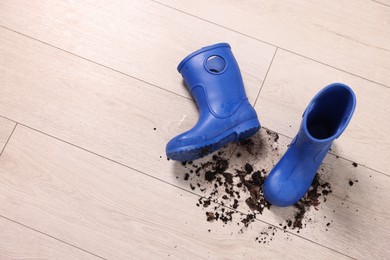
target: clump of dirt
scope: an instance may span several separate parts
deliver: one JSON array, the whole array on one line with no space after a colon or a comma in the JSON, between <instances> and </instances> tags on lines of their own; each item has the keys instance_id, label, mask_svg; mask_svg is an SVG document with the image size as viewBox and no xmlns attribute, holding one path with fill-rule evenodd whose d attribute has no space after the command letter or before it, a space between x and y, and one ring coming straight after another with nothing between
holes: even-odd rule
<instances>
[{"instance_id":1,"label":"clump of dirt","mask_svg":"<svg viewBox=\"0 0 390 260\"><path fill-rule=\"evenodd\" d=\"M205 195L197 201L196 205L206 211L206 220L210 222L215 222L220 221L224 224L231 222L242 227L240 232L244 232L256 219L256 215L261 215L272 208L271 204L264 199L262 187L267 174L271 168L275 163L272 158L280 157L277 147L278 147L279 135L269 130L265 131L235 145L233 150L231 146L223 148L217 153L207 159L202 159L196 162L186 162L182 163L186 171L184 175L184 180L189 182L192 190L198 189ZM317 210L320 203L326 202L328 196L332 191L331 185L327 182L321 180L321 175L317 173L308 192L299 202L294 205L294 213L280 223L278 227L270 226L265 230L261 231L258 237L254 239L259 243L269 243L277 231L296 230L299 234L299 230L306 227L305 215L312 209ZM268 145L268 149L273 152L272 157L264 157L260 152L264 147ZM248 213L246 214L240 213L247 207ZM267 156L271 152L266 152ZM211 206L213 201L215 206Z\"/></svg>"},{"instance_id":2,"label":"clump of dirt","mask_svg":"<svg viewBox=\"0 0 390 260\"><path fill-rule=\"evenodd\" d=\"M349 180L348 182L349 186L353 186L355 182L356 183L359 181L357 180L356 180L352 181L354 180Z\"/></svg>"}]
</instances>

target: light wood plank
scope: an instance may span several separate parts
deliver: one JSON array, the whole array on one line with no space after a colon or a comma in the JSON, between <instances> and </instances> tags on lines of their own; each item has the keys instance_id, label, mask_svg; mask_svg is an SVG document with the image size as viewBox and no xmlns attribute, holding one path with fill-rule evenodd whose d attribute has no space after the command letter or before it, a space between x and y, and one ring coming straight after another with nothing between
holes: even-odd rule
<instances>
[{"instance_id":1,"label":"light wood plank","mask_svg":"<svg viewBox=\"0 0 390 260\"><path fill-rule=\"evenodd\" d=\"M194 206L197 196L104 159L24 127L18 126L4 154L0 159L0 210L6 216L65 241L71 242L79 247L111 259L144 259L173 257L179 259L190 258L202 258L247 259L253 257L265 257L292 258L309 256L317 259L344 258L340 254L297 237L291 240L285 240L282 231L270 245L258 245L253 238L268 225L255 221L253 228L242 234L237 233L240 228L234 224L229 224L225 227L205 221L205 212Z\"/></svg>"},{"instance_id":2,"label":"light wood plank","mask_svg":"<svg viewBox=\"0 0 390 260\"><path fill-rule=\"evenodd\" d=\"M2 151L14 128L16 124L16 123L13 122L4 118L0 117L0 152ZM0 102L2 102L1 100Z\"/></svg>"},{"instance_id":3,"label":"light wood plank","mask_svg":"<svg viewBox=\"0 0 390 260\"><path fill-rule=\"evenodd\" d=\"M249 1L239 2L232 0L206 1L208 0L195 1L155 0L191 14L281 47L349 72L386 85L390 88L390 78L388 77L390 70L390 8L372 1L362 0L352 2L347 0L317 1L301 1L297 0L283 1Z\"/></svg>"},{"instance_id":4,"label":"light wood plank","mask_svg":"<svg viewBox=\"0 0 390 260\"><path fill-rule=\"evenodd\" d=\"M302 113L312 98L320 89L333 82L342 82L352 87L357 96L357 107L353 119L344 134L336 141L337 147L334 153L390 175L390 138L389 134L390 124L388 117L390 113L390 90L370 82L339 71L290 53L279 49L257 103L256 108L264 125L278 132L291 137L295 136L299 128Z\"/></svg>"},{"instance_id":5,"label":"light wood plank","mask_svg":"<svg viewBox=\"0 0 390 260\"><path fill-rule=\"evenodd\" d=\"M7 62L0 62L0 81L5 83L0 85L3 102L0 102L0 114L21 123L42 131L109 158L143 171L170 182L176 179L171 173L173 166L167 163L165 155L165 146L169 139L193 126L197 119L197 110L193 102L184 98L107 69L43 44L4 29L0 29L0 56ZM151 163L145 163L146 158Z\"/></svg>"},{"instance_id":6,"label":"light wood plank","mask_svg":"<svg viewBox=\"0 0 390 260\"><path fill-rule=\"evenodd\" d=\"M21 259L32 259L63 260L67 259L71 260L94 259L103 259L66 244L42 234L8 220L0 217L0 257L2 260Z\"/></svg>"},{"instance_id":7,"label":"light wood plank","mask_svg":"<svg viewBox=\"0 0 390 260\"><path fill-rule=\"evenodd\" d=\"M22 33L39 39L86 58L139 78L181 95L189 97L187 90L182 84L182 77L176 70L178 63L186 56L192 52L204 46L219 42L229 42L236 57L239 62L250 101L254 102L275 50L272 46L260 42L170 9L149 1L85 1L79 2L58 0L54 1L24 0L26 1L1 1L0 6L0 25L6 26Z\"/></svg>"}]
</instances>

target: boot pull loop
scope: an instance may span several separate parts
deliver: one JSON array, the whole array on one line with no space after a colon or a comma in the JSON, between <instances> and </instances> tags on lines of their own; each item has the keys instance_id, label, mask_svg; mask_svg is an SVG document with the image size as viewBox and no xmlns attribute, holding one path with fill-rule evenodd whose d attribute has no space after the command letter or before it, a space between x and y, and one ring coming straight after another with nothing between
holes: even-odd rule
<instances>
[{"instance_id":1,"label":"boot pull loop","mask_svg":"<svg viewBox=\"0 0 390 260\"><path fill-rule=\"evenodd\" d=\"M226 71L226 70L228 66L226 60L222 56L218 55L210 55L204 62L204 66L207 72L208 72L215 75L221 74Z\"/></svg>"}]
</instances>

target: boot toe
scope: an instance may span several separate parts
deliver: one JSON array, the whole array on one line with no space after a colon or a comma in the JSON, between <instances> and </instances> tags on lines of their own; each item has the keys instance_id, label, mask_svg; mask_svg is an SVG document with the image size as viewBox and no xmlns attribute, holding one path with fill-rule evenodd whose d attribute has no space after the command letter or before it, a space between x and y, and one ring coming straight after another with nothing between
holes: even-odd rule
<instances>
[{"instance_id":1,"label":"boot toe","mask_svg":"<svg viewBox=\"0 0 390 260\"><path fill-rule=\"evenodd\" d=\"M310 160L298 160L295 156L291 156L293 150L289 150L268 175L263 187L264 196L267 201L276 206L283 207L293 205L301 199L309 189L315 175L318 164L316 164Z\"/></svg>"},{"instance_id":2,"label":"boot toe","mask_svg":"<svg viewBox=\"0 0 390 260\"><path fill-rule=\"evenodd\" d=\"M166 146L166 153L168 158L171 159L181 161L188 161L193 160L199 158L199 150L202 146L202 145L206 140L204 136L200 135L193 135L190 131L179 135L170 140Z\"/></svg>"},{"instance_id":3,"label":"boot toe","mask_svg":"<svg viewBox=\"0 0 390 260\"><path fill-rule=\"evenodd\" d=\"M300 197L297 193L296 187L295 187L288 182L284 181L284 182L279 181L281 180L269 180L264 184L263 189L265 199L273 205L280 207L286 207L295 204L300 198Z\"/></svg>"},{"instance_id":4,"label":"boot toe","mask_svg":"<svg viewBox=\"0 0 390 260\"><path fill-rule=\"evenodd\" d=\"M207 140L202 136L200 135L195 136L190 134L190 132L186 132L175 137L168 142L167 146L167 150L176 150L182 148L191 146L202 143L203 142Z\"/></svg>"}]
</instances>

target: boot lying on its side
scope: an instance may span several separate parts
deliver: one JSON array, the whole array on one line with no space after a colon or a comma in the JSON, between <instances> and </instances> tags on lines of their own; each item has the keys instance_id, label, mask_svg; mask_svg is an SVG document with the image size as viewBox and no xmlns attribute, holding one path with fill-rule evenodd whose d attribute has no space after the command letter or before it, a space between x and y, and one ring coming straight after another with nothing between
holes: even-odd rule
<instances>
[{"instance_id":1,"label":"boot lying on its side","mask_svg":"<svg viewBox=\"0 0 390 260\"><path fill-rule=\"evenodd\" d=\"M178 70L182 75L190 92L193 96L199 109L200 115L198 121L194 127L188 131L172 139L166 146L166 154L169 159L181 161L189 161L197 159L215 151L219 149L230 142L237 142L245 139L256 133L261 128L255 111L249 102L246 96L242 79L238 65L228 44L224 43L220 43L211 46L205 47L187 56L178 66Z\"/></svg>"}]
</instances>

